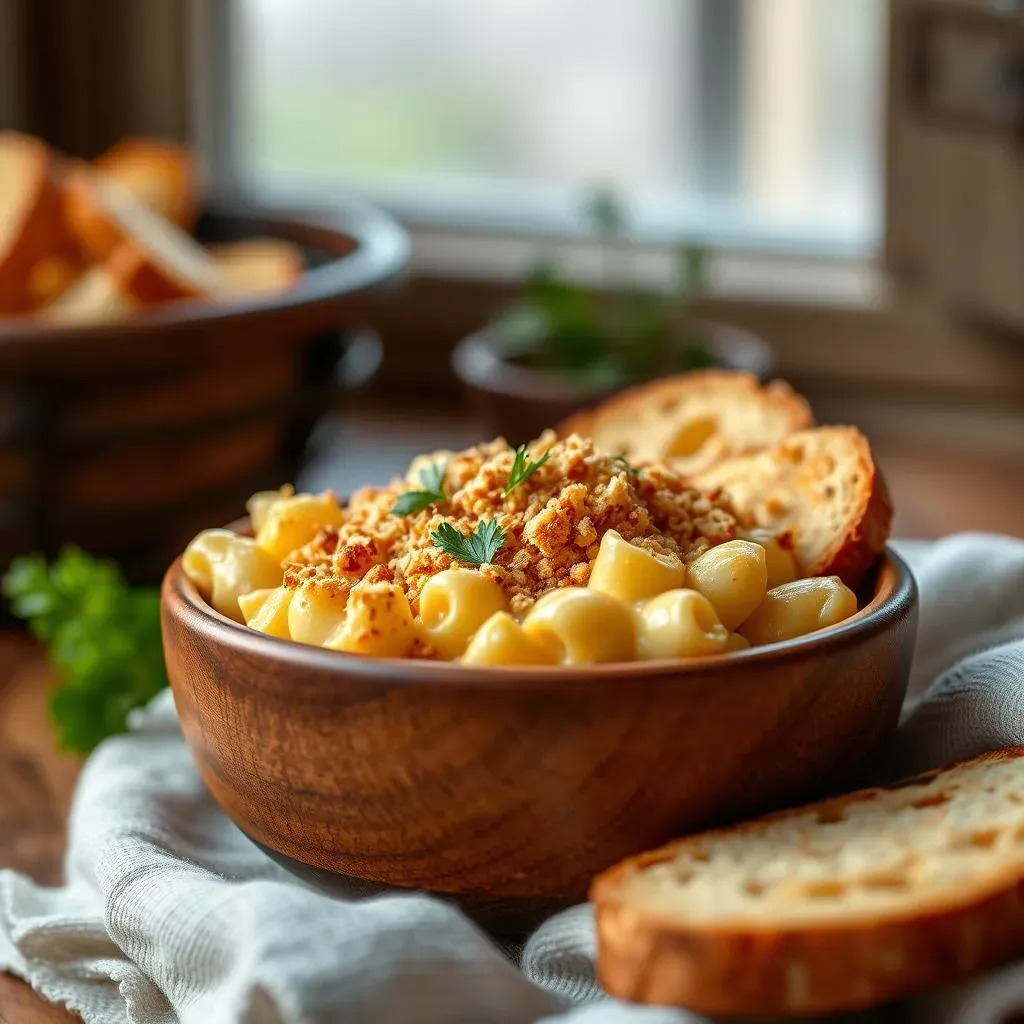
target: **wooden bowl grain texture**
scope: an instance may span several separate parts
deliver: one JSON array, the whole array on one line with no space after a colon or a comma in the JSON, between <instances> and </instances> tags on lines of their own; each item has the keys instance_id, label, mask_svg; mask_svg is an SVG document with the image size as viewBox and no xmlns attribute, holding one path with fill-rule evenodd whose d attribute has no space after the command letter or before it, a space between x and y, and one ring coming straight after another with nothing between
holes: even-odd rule
<instances>
[{"instance_id":1,"label":"wooden bowl grain texture","mask_svg":"<svg viewBox=\"0 0 1024 1024\"><path fill-rule=\"evenodd\" d=\"M340 369L352 347L352 329L367 313L374 294L404 269L408 239L387 216L354 204L322 219L220 205L206 209L197 234L208 243L271 234L301 247L308 267L293 290L275 295L249 297L233 302L176 301L124 323L83 328L0 321L0 573L14 553L38 549L52 556L64 543L76 543L95 554L115 557L133 581L156 582L185 543L202 525L229 520L252 492L294 478L300 469L306 440L319 414L338 401L344 386Z\"/></svg>"},{"instance_id":2,"label":"wooden bowl grain texture","mask_svg":"<svg viewBox=\"0 0 1024 1024\"><path fill-rule=\"evenodd\" d=\"M745 817L828 792L856 780L895 726L907 683L916 629L916 589L907 565L890 552L879 570L869 604L843 625L799 641L713 658L572 669L477 669L451 664L361 658L273 639L232 623L208 608L175 562L164 580L162 614L168 671L186 742L213 799L247 835L301 874L344 893L351 879L449 896L489 926L513 931L562 906L584 898L590 877L618 860L692 830Z\"/></svg>"}]
</instances>

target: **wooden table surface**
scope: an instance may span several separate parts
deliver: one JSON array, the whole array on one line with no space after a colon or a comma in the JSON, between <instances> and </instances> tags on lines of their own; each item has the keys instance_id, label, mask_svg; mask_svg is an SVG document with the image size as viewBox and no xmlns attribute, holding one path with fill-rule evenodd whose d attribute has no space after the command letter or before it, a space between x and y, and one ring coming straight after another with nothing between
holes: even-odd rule
<instances>
[{"instance_id":1,"label":"wooden table surface","mask_svg":"<svg viewBox=\"0 0 1024 1024\"><path fill-rule=\"evenodd\" d=\"M59 880L67 813L79 761L55 753L45 713L45 695L51 677L39 650L21 635L0 633L0 866L14 867L48 884ZM1000 531L1024 537L1024 474L1018 466L953 457L948 453L905 450L889 446L879 453L898 509L895 532L898 536L928 538L966 529ZM393 418L383 413L378 417L363 416L357 424L342 424L311 469L309 485L332 485L345 492L355 483L367 481L370 471L385 479L418 452L472 438L464 418L432 417L416 430L395 430ZM79 1018L44 1003L21 982L0 973L0 1024L62 1024ZM346 452L340 463L333 455L340 450Z\"/></svg>"},{"instance_id":2,"label":"wooden table surface","mask_svg":"<svg viewBox=\"0 0 1024 1024\"><path fill-rule=\"evenodd\" d=\"M56 753L45 710L45 695L52 678L39 649L22 635L0 633L0 866L13 867L48 885L60 882L67 813L80 761ZM81 1019L42 1001L25 984L0 972L0 1024L61 1024Z\"/></svg>"}]
</instances>

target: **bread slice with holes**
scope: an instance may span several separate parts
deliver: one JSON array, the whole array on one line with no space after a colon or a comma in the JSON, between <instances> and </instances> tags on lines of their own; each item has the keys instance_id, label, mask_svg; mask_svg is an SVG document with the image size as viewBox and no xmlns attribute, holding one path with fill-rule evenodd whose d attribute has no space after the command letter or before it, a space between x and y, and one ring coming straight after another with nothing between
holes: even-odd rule
<instances>
[{"instance_id":1,"label":"bread slice with holes","mask_svg":"<svg viewBox=\"0 0 1024 1024\"><path fill-rule=\"evenodd\" d=\"M127 138L117 143L93 162L96 171L125 190L136 200L184 231L191 232L197 220L199 194L196 161L192 150L175 141L145 138Z\"/></svg>"},{"instance_id":2,"label":"bread slice with holes","mask_svg":"<svg viewBox=\"0 0 1024 1024\"><path fill-rule=\"evenodd\" d=\"M61 168L59 159L40 139L14 132L2 132L0 136L0 315L19 315L30 311L47 302L65 288L76 275L81 262L81 254L65 222L61 188Z\"/></svg>"},{"instance_id":3,"label":"bread slice with holes","mask_svg":"<svg viewBox=\"0 0 1024 1024\"><path fill-rule=\"evenodd\" d=\"M984 755L888 788L866 790L729 829L696 835L626 861L596 878L590 894L596 908L598 974L611 995L644 1003L678 1005L711 1015L823 1014L872 1006L924 988L947 983L1024 953L1024 747Z\"/></svg>"},{"instance_id":4,"label":"bread slice with holes","mask_svg":"<svg viewBox=\"0 0 1024 1024\"><path fill-rule=\"evenodd\" d=\"M892 504L883 478L875 464L868 441L855 427L835 426L800 431L758 454L732 457L692 477L692 482L703 490L724 496L745 525L766 529L778 535L787 535L804 575L836 575L854 589L885 549L892 522Z\"/></svg>"},{"instance_id":5,"label":"bread slice with holes","mask_svg":"<svg viewBox=\"0 0 1024 1024\"><path fill-rule=\"evenodd\" d=\"M610 453L623 455L634 462L667 462L686 473L700 472L731 455L760 450L814 423L808 403L781 380L762 385L753 374L714 370L693 372L662 379L625 390L597 407L572 417L559 428L562 437L574 432L592 438L597 446Z\"/></svg>"}]
</instances>

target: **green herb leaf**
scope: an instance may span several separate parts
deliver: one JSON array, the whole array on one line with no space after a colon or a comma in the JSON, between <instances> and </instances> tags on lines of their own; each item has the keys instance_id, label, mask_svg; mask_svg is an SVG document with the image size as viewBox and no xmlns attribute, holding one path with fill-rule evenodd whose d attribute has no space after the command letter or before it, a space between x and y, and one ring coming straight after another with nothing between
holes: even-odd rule
<instances>
[{"instance_id":1,"label":"green herb leaf","mask_svg":"<svg viewBox=\"0 0 1024 1024\"><path fill-rule=\"evenodd\" d=\"M613 191L607 188L598 188L584 201L584 214L587 221L597 235L607 238L617 238L623 234L625 226L625 216L621 204Z\"/></svg>"},{"instance_id":2,"label":"green herb leaf","mask_svg":"<svg viewBox=\"0 0 1024 1024\"><path fill-rule=\"evenodd\" d=\"M525 443L515 450L515 456L509 479L504 490L504 497L508 497L514 488L518 486L526 480L542 466L546 463L550 456L551 451L550 447L537 461L530 461L527 447Z\"/></svg>"},{"instance_id":3,"label":"green herb leaf","mask_svg":"<svg viewBox=\"0 0 1024 1024\"><path fill-rule=\"evenodd\" d=\"M392 515L402 516L418 512L436 502L443 502L446 498L443 487L447 464L439 461L421 469L418 475L423 489L405 492L399 496L391 510Z\"/></svg>"},{"instance_id":4,"label":"green herb leaf","mask_svg":"<svg viewBox=\"0 0 1024 1024\"><path fill-rule=\"evenodd\" d=\"M639 469L633 466L624 455L620 454L613 457L611 461L621 464L626 472L634 476L639 476Z\"/></svg>"},{"instance_id":5,"label":"green herb leaf","mask_svg":"<svg viewBox=\"0 0 1024 1024\"><path fill-rule=\"evenodd\" d=\"M444 523L436 530L431 533L431 539L438 548L457 560L480 566L491 562L497 552L504 544L506 537L505 532L494 519L480 523L476 530L468 536L463 535L449 523Z\"/></svg>"},{"instance_id":6,"label":"green herb leaf","mask_svg":"<svg viewBox=\"0 0 1024 1024\"><path fill-rule=\"evenodd\" d=\"M682 298L689 299L699 296L705 291L708 273L709 254L705 248L695 245L683 245L678 251L679 281L678 288Z\"/></svg>"},{"instance_id":7,"label":"green herb leaf","mask_svg":"<svg viewBox=\"0 0 1024 1024\"><path fill-rule=\"evenodd\" d=\"M535 309L546 325L543 343L536 350L543 363L553 369L572 371L588 365L606 352L608 344L595 304L586 289L565 278L560 277L548 268L540 268L525 282L523 302L519 305Z\"/></svg>"},{"instance_id":8,"label":"green herb leaf","mask_svg":"<svg viewBox=\"0 0 1024 1024\"><path fill-rule=\"evenodd\" d=\"M493 328L502 342L503 354L507 356L520 357L536 352L550 337L551 329L549 318L544 310L534 305L520 304L511 307L499 315L493 323Z\"/></svg>"},{"instance_id":9,"label":"green herb leaf","mask_svg":"<svg viewBox=\"0 0 1024 1024\"><path fill-rule=\"evenodd\" d=\"M48 644L50 659L58 674L58 685L50 697L50 713L61 748L85 754L108 736L125 730L128 712L150 701L167 683L160 628L159 593L155 588L129 588L114 563L93 558L74 548L67 548L50 566L40 554L15 559L0 583L0 590L11 602L14 613L27 621L34 635Z\"/></svg>"}]
</instances>

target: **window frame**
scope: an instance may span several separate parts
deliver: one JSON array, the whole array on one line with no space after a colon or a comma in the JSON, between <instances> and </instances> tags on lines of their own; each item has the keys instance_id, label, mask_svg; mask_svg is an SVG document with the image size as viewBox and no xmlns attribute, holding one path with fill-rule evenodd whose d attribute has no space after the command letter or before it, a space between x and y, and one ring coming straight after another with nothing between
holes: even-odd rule
<instances>
[{"instance_id":1,"label":"window frame","mask_svg":"<svg viewBox=\"0 0 1024 1024\"><path fill-rule=\"evenodd\" d=\"M196 126L206 180L215 194L233 196L272 206L324 208L344 197L346 186L307 179L290 187L285 181L270 187L254 185L240 165L235 97L239 86L235 0L212 4L190 0L196 88ZM641 248L696 244L718 251L748 255L780 256L862 266L873 261L884 248L884 224L877 237L866 240L811 228L780 233L749 226L721 207L703 197L698 203L638 203L631 208L631 240ZM353 184L359 194L399 220L416 238L458 233L477 238L530 237L542 243L586 238L576 215L579 192L555 194L539 190L525 201L511 201L503 194L500 205L495 201L468 207L400 188L371 190ZM697 0L697 50L703 57L697 74L701 85L696 121L703 125L720 124L736 117L739 101L735 70L740 59L742 0ZM697 167L698 180L721 181L728 168L735 168L736 133L706 132L710 145L695 147L707 156ZM423 247L414 245L414 259Z\"/></svg>"}]
</instances>

